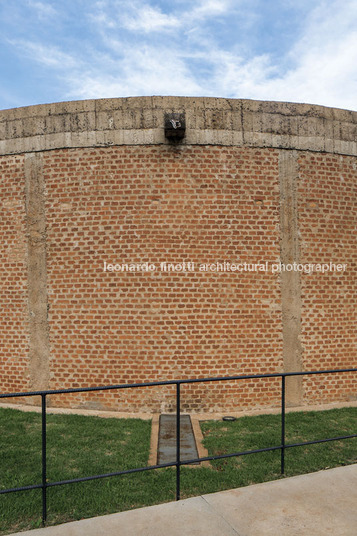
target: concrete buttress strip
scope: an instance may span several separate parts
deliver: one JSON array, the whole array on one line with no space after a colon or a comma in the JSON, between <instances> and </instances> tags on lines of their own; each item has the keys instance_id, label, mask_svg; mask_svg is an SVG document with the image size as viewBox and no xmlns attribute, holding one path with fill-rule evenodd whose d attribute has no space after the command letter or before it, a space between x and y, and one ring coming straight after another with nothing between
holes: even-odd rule
<instances>
[{"instance_id":1,"label":"concrete buttress strip","mask_svg":"<svg viewBox=\"0 0 357 536\"><path fill-rule=\"evenodd\" d=\"M299 236L297 200L298 174L298 160L297 151L279 150L280 207L280 245L281 263L285 265L299 262ZM300 273L296 271L281 271L281 288L283 335L283 356L284 372L302 371L301 320L301 288ZM287 378L286 401L287 405L298 405L302 403L302 377Z\"/></svg>"},{"instance_id":2,"label":"concrete buttress strip","mask_svg":"<svg viewBox=\"0 0 357 536\"><path fill-rule=\"evenodd\" d=\"M26 213L27 223L28 265L28 295L29 317L29 381L31 390L39 390L48 389L49 383L49 357L50 351L48 317L47 282L46 249L45 189L43 171L43 162L42 155L37 153L30 153L25 156L24 170L25 174Z\"/></svg>"}]
</instances>

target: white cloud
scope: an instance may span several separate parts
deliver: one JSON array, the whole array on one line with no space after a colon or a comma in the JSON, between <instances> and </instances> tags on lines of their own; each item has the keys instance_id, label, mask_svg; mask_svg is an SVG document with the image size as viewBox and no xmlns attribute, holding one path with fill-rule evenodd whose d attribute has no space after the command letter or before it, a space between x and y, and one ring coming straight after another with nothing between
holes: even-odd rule
<instances>
[{"instance_id":1,"label":"white cloud","mask_svg":"<svg viewBox=\"0 0 357 536\"><path fill-rule=\"evenodd\" d=\"M164 31L168 31L175 27L179 27L180 23L179 19L173 15L167 15L158 9L154 8L149 5L145 4L143 5L138 5L134 8L134 12L131 16L124 15L121 20L121 25L128 30L141 32Z\"/></svg>"},{"instance_id":2,"label":"white cloud","mask_svg":"<svg viewBox=\"0 0 357 536\"><path fill-rule=\"evenodd\" d=\"M227 13L230 8L233 9L233 5L231 0L201 0L198 6L194 7L192 11L188 13L189 17L195 20L210 17Z\"/></svg>"},{"instance_id":3,"label":"white cloud","mask_svg":"<svg viewBox=\"0 0 357 536\"><path fill-rule=\"evenodd\" d=\"M43 20L44 19L51 18L57 15L57 12L53 5L39 1L32 0L28 0L28 3L29 7L36 11L38 17Z\"/></svg>"},{"instance_id":4,"label":"white cloud","mask_svg":"<svg viewBox=\"0 0 357 536\"><path fill-rule=\"evenodd\" d=\"M158 7L136 0L129 2L114 1L109 3L106 0L96 3L93 11L90 15L91 21L111 29L124 28L129 31L146 33L155 32L165 32L180 28L186 31L194 25L207 19L220 15L227 14L229 9L232 9L232 0L201 0L198 2L190 2L189 6L173 9L172 13L168 14ZM168 7L172 8L174 4L168 4Z\"/></svg>"},{"instance_id":5,"label":"white cloud","mask_svg":"<svg viewBox=\"0 0 357 536\"><path fill-rule=\"evenodd\" d=\"M92 98L137 95L166 95L211 96L306 102L353 109L357 109L357 3L353 0L327 2L318 0L310 7L305 9L305 19L297 40L288 50L282 50L280 56L254 52L254 48L247 46L245 40L239 41L239 30L245 23L245 17L236 11L241 6L248 7L240 1L227 0L173 1L171 12L162 9L148 0L144 3L137 1L101 0L90 4L90 10L85 13L91 25L87 34L78 38L78 47L64 48L37 40L12 39L11 43L20 53L52 71L54 77L61 81L63 98ZM253 2L254 10L246 17L252 21L256 15L257 2ZM224 31L230 32L231 44L225 44ZM31 1L39 10L44 2ZM234 31L237 31L237 40L231 38ZM216 31L216 19L222 23ZM229 24L235 15L234 24Z\"/></svg>"},{"instance_id":6,"label":"white cloud","mask_svg":"<svg viewBox=\"0 0 357 536\"><path fill-rule=\"evenodd\" d=\"M211 63L211 76L207 85L201 85L201 93L208 95L213 93L218 96L228 96L238 98L248 98L264 100L279 100L314 103L335 107L343 107L357 110L357 3L348 2L343 6L335 1L326 9L325 3L320 4L311 14L306 23L305 29L300 39L288 53L286 64L291 67L282 72L280 67L274 64L272 58L267 54L249 57L215 47L213 41L205 43Z\"/></svg>"},{"instance_id":7,"label":"white cloud","mask_svg":"<svg viewBox=\"0 0 357 536\"><path fill-rule=\"evenodd\" d=\"M270 77L266 66L262 65L262 70L254 73L250 80L249 92L253 98L316 103L329 106L357 109L357 3L347 1L344 5L338 2L329 3L328 9L324 1L317 7L306 22L306 28L301 38L290 51L289 56L291 67L287 72Z\"/></svg>"},{"instance_id":8,"label":"white cloud","mask_svg":"<svg viewBox=\"0 0 357 536\"><path fill-rule=\"evenodd\" d=\"M73 77L71 81L72 89L69 94L73 98L91 98L123 96L133 96L157 94L167 94L168 89L173 94L200 94L200 86L191 75L186 66L184 61L172 51L161 51L148 47L140 49L132 49L126 52L125 56L121 59L115 69L115 62L112 63L105 76L101 76L95 66L80 76Z\"/></svg>"},{"instance_id":9,"label":"white cloud","mask_svg":"<svg viewBox=\"0 0 357 536\"><path fill-rule=\"evenodd\" d=\"M78 61L71 55L62 51L58 48L53 46L46 46L40 43L23 40L8 40L8 43L14 46L19 50L20 50L22 55L26 55L28 58L45 66L55 68L62 70L71 69L78 67Z\"/></svg>"}]
</instances>

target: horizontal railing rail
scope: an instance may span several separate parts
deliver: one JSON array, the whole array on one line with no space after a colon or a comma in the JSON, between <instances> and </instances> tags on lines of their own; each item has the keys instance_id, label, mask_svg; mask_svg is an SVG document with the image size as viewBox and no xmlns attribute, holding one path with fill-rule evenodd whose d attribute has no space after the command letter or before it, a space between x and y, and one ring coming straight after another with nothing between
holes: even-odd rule
<instances>
[{"instance_id":1,"label":"horizontal railing rail","mask_svg":"<svg viewBox=\"0 0 357 536\"><path fill-rule=\"evenodd\" d=\"M328 442L356 438L357 434L348 435L290 444L286 443L285 432L285 406L286 378L291 377L313 375L347 373L357 372L357 368L348 368L346 369L334 369L315 371L241 375L233 376L199 378L191 379L169 380L164 381L89 387L85 387L62 389L0 394L0 400L10 398L40 396L42 421L41 429L42 447L42 483L0 490L0 495L4 494L38 489L42 489L42 521L44 526L47 518L47 489L52 487L88 481L175 466L176 468L176 500L180 500L180 469L182 465L197 463L279 450L281 451L281 474L285 473L285 449ZM176 460L170 463L166 463L83 477L52 482L47 482L47 447L46 424L46 397L52 395L137 388L160 386L168 385L176 385ZM182 461L180 455L181 407L181 385L186 384L256 379L267 379L270 378L281 378L281 444L276 446L219 455L200 457Z\"/></svg>"}]
</instances>

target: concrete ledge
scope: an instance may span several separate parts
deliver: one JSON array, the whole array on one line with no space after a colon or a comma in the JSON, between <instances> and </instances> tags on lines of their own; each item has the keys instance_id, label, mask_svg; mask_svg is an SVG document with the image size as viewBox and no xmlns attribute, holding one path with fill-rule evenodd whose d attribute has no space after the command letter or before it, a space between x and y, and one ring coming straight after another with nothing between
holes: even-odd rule
<instances>
[{"instance_id":1,"label":"concrete ledge","mask_svg":"<svg viewBox=\"0 0 357 536\"><path fill-rule=\"evenodd\" d=\"M157 456L159 437L159 420L160 414L154 414L152 417L151 429L150 450L148 462L148 466L153 466L157 464Z\"/></svg>"},{"instance_id":2,"label":"concrete ledge","mask_svg":"<svg viewBox=\"0 0 357 536\"><path fill-rule=\"evenodd\" d=\"M140 412L127 412L84 409L79 409L48 407L46 411L49 414L65 414L89 416L95 416L103 418L134 418L146 420L158 419L159 414ZM347 401L343 402L336 402L325 404L305 405L290 407L286 407L286 413L305 411L323 411L333 409L357 407L357 401ZM229 411L229 415L239 418L245 416L252 416L270 414L281 414L280 406L273 408L266 408L262 407L234 412ZM0 402L0 408L6 408L29 412L41 413L41 405L19 404ZM221 420L226 413L219 413L215 412L209 413L190 413L194 427L198 421L214 420ZM201 455L206 457L206 454Z\"/></svg>"},{"instance_id":3,"label":"concrete ledge","mask_svg":"<svg viewBox=\"0 0 357 536\"><path fill-rule=\"evenodd\" d=\"M182 97L133 97L126 98L63 102L5 110L0 112L0 155L4 155L67 148L94 147L121 145L167 144L164 134L164 112L185 112L187 129L183 144L265 147L304 150L357 156L357 112L314 105L250 100Z\"/></svg>"},{"instance_id":4,"label":"concrete ledge","mask_svg":"<svg viewBox=\"0 0 357 536\"><path fill-rule=\"evenodd\" d=\"M357 464L328 470L198 497L70 523L16 534L18 536L100 536L104 534L108 536L181 536L183 534L190 536L295 536L302 535L325 536L329 534L335 536L355 536L357 524Z\"/></svg>"}]
</instances>

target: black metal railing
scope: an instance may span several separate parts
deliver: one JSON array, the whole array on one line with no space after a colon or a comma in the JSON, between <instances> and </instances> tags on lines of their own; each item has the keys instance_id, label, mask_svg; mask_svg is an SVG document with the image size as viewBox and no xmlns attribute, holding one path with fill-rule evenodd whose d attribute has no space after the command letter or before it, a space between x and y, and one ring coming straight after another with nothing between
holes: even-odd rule
<instances>
[{"instance_id":1,"label":"black metal railing","mask_svg":"<svg viewBox=\"0 0 357 536\"><path fill-rule=\"evenodd\" d=\"M199 462L208 461L279 450L281 451L281 473L284 474L285 468L285 450L290 448L340 440L355 438L357 434L347 435L292 444L287 444L285 437L285 403L286 377L297 376L344 373L357 372L356 367L348 369L340 369L304 372L294 372L270 374L247 375L193 379L175 380L129 384L124 384L86 388L77 388L28 392L20 393L0 394L0 399L20 397L41 396L42 428L42 482L38 484L0 490L1 494L38 489L42 489L42 521L45 526L47 515L47 489L56 486L81 482L139 472L175 466L176 470L176 500L180 499L180 466ZM102 474L53 482L47 482L46 443L46 397L51 395L112 390L161 386L176 385L176 460L172 462ZM226 454L202 457L181 461L180 456L180 447L181 385L186 384L244 380L264 378L281 378L281 444L276 446Z\"/></svg>"}]
</instances>

